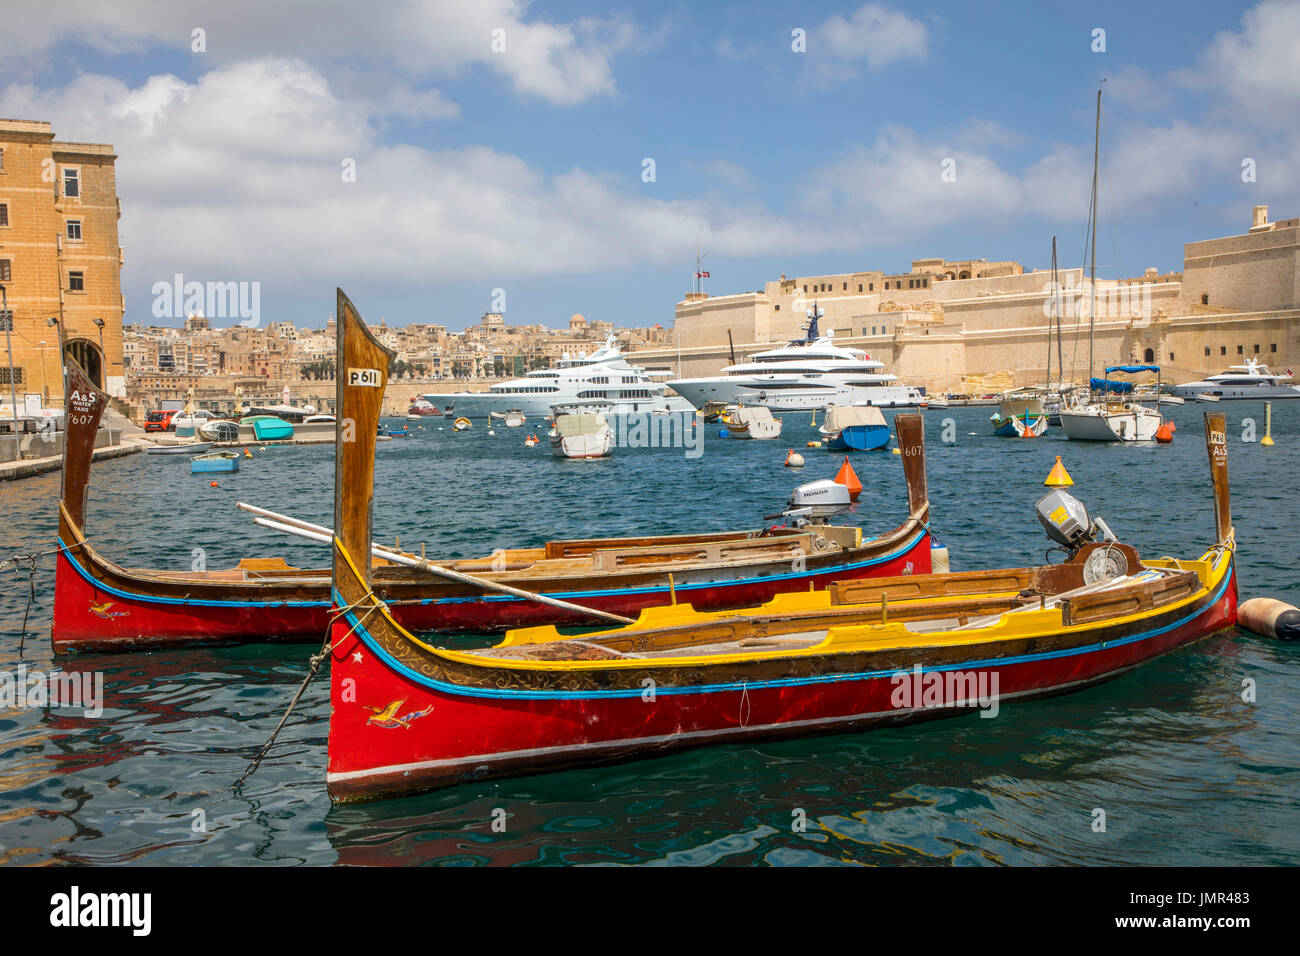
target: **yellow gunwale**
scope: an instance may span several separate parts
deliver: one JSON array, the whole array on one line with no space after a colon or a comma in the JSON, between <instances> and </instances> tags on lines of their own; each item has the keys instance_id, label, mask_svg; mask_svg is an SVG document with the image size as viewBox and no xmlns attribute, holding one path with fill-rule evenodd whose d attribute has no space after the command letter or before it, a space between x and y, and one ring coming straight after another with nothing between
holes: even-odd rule
<instances>
[{"instance_id":1,"label":"yellow gunwale","mask_svg":"<svg viewBox=\"0 0 1300 956\"><path fill-rule=\"evenodd\" d=\"M1135 622L1191 605L1215 589L1229 572L1234 544L1231 532L1222 544L1208 550L1196 562L1165 558L1144 562L1152 566L1197 571L1201 586L1185 598L1147 610L1100 621L1065 626L1060 607L1004 613L986 627L944 632L912 632L901 623L850 625L829 628L826 638L811 647L788 650L755 650L731 654L685 655L667 658L633 658L592 661L541 661L489 658L474 653L436 648L407 631L392 618L385 603L371 595L380 614L399 636L433 655L450 662L482 668L523 671L572 672L629 669L661 669L746 663L758 660L794 659L836 653L951 646L955 644L983 645L999 641L1052 634L1073 634ZM702 625L753 612L753 608L726 612L697 612L697 619ZM365 582L351 557L336 538L335 544L358 581ZM636 628L632 626L582 636L597 638ZM1009 592L992 592L988 595L962 595L971 598L1003 595ZM922 602L898 602L912 607Z\"/></svg>"}]
</instances>

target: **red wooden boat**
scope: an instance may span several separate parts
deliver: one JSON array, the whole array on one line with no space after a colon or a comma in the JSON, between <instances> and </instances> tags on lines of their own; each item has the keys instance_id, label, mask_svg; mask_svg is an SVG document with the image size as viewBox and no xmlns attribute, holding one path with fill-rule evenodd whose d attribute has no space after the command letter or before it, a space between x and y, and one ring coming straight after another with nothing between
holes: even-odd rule
<instances>
[{"instance_id":1,"label":"red wooden boat","mask_svg":"<svg viewBox=\"0 0 1300 956\"><path fill-rule=\"evenodd\" d=\"M572 638L546 626L513 632L497 647L473 651L448 651L405 631L373 589L369 563L357 560L371 540L374 448L370 440L337 444L330 722L327 783L334 800L351 800L427 789L467 780L627 757L710 743L853 730L1085 688L1234 623L1237 599L1227 481L1227 449L1222 414L1209 414L1205 424L1215 492L1217 543L1197 560L1141 559L1133 548L1114 542L1069 494L1053 490L1037 506L1048 535L1069 546L1070 560L1056 565L833 583L825 592L781 595L758 609L704 613L683 604L644 611L634 626ZM356 383L384 377L391 355L374 339L340 291L338 406L368 437L378 416L380 390Z\"/></svg>"},{"instance_id":2,"label":"red wooden boat","mask_svg":"<svg viewBox=\"0 0 1300 956\"><path fill-rule=\"evenodd\" d=\"M551 541L541 548L508 549L483 558L441 562L453 571L627 618L646 607L668 603L675 596L707 610L750 605L779 594L866 576L930 573L931 557L922 424L919 416L897 418L910 513L900 527L867 541L859 528L818 525L703 534ZM329 569L299 569L278 558L246 559L233 568L201 571L125 569L100 555L85 537L85 504L95 433L108 399L72 360L68 360L68 430L63 471L52 639L56 652L108 651L281 640L319 640L325 631L330 610ZM374 571L375 589L404 628L417 631L490 633L524 625L591 625L591 616L383 562Z\"/></svg>"}]
</instances>

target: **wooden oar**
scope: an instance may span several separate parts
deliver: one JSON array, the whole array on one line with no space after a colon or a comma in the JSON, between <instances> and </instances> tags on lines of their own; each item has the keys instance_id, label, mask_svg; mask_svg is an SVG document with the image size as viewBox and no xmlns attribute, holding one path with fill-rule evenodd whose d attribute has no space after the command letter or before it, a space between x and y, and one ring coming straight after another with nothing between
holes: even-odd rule
<instances>
[{"instance_id":1,"label":"wooden oar","mask_svg":"<svg viewBox=\"0 0 1300 956\"><path fill-rule=\"evenodd\" d=\"M636 623L633 619L596 609L564 601L544 595L459 572L372 542L371 551L375 557L482 589L503 593L566 610L623 624ZM325 544L333 543L333 535L329 528L274 513L239 502L238 507L256 515L254 522L260 526Z\"/></svg>"}]
</instances>

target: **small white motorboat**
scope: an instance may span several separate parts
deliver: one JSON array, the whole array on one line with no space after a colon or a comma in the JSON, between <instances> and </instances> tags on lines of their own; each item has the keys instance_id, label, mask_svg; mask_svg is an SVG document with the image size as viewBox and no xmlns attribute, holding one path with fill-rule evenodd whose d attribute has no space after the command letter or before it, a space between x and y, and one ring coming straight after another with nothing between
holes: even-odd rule
<instances>
[{"instance_id":1,"label":"small white motorboat","mask_svg":"<svg viewBox=\"0 0 1300 956\"><path fill-rule=\"evenodd\" d=\"M196 441L171 444L160 444L152 446L146 449L146 454L153 455L193 455L208 451L214 443L210 441Z\"/></svg>"},{"instance_id":2,"label":"small white motorboat","mask_svg":"<svg viewBox=\"0 0 1300 956\"><path fill-rule=\"evenodd\" d=\"M596 458L609 456L613 445L613 433L604 415L596 412L579 412L575 413L558 414L550 438L553 453L558 457L574 459Z\"/></svg>"},{"instance_id":3,"label":"small white motorboat","mask_svg":"<svg viewBox=\"0 0 1300 956\"><path fill-rule=\"evenodd\" d=\"M526 421L526 417L519 409L513 409L506 412L504 416L504 422L506 426L511 428L522 427Z\"/></svg>"}]
</instances>

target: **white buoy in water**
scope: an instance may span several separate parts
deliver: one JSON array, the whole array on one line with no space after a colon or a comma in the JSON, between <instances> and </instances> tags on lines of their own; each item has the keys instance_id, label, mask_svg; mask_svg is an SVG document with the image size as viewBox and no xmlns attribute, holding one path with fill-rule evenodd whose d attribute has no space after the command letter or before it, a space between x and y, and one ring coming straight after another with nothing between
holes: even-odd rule
<instances>
[{"instance_id":1,"label":"white buoy in water","mask_svg":"<svg viewBox=\"0 0 1300 956\"><path fill-rule=\"evenodd\" d=\"M1238 622L1240 626L1257 634L1285 641L1300 640L1300 609L1275 599L1261 598L1254 598L1240 604L1238 610Z\"/></svg>"},{"instance_id":2,"label":"white buoy in water","mask_svg":"<svg viewBox=\"0 0 1300 956\"><path fill-rule=\"evenodd\" d=\"M804 466L805 462L803 456L790 449L784 463L785 467L800 468Z\"/></svg>"},{"instance_id":3,"label":"white buoy in water","mask_svg":"<svg viewBox=\"0 0 1300 956\"><path fill-rule=\"evenodd\" d=\"M490 437L491 436L495 435L495 431L490 429L487 433Z\"/></svg>"},{"instance_id":4,"label":"white buoy in water","mask_svg":"<svg viewBox=\"0 0 1300 956\"><path fill-rule=\"evenodd\" d=\"M931 547L932 573L939 574L945 574L950 572L949 555L947 547L943 546Z\"/></svg>"}]
</instances>

